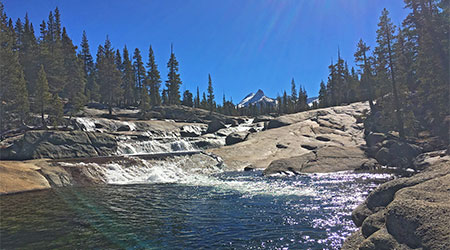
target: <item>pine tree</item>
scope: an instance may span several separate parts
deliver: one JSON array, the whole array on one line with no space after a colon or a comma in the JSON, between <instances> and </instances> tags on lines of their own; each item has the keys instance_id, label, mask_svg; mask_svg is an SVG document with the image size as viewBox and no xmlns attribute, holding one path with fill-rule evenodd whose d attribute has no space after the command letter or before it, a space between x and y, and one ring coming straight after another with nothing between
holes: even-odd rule
<instances>
[{"instance_id":1,"label":"pine tree","mask_svg":"<svg viewBox=\"0 0 450 250\"><path fill-rule=\"evenodd\" d=\"M136 84L135 84L139 91L144 87L144 83L146 76L145 71L144 64L142 60L142 57L138 48L136 48L134 52L133 57L134 60L133 65L135 73L135 78Z\"/></svg>"},{"instance_id":2,"label":"pine tree","mask_svg":"<svg viewBox=\"0 0 450 250\"><path fill-rule=\"evenodd\" d=\"M399 97L397 87L395 71L394 66L394 58L392 46L393 46L395 37L394 33L395 31L395 27L388 16L389 12L385 9L383 9L378 26L377 35L377 46L376 51L378 55L387 58L387 65L382 65L390 74L390 80L392 84L392 88L394 104L395 114L397 121L397 130L398 128L400 138L405 138L403 120L401 110Z\"/></svg>"},{"instance_id":3,"label":"pine tree","mask_svg":"<svg viewBox=\"0 0 450 250\"><path fill-rule=\"evenodd\" d=\"M62 97L68 98L68 104L69 108L70 116L71 117L80 110L85 103L86 102L86 98L84 94L85 89L86 79L83 68L83 62L77 57L76 52L76 46L74 46L72 40L68 36L65 28L63 28L62 36L62 50L64 57L64 65L66 82Z\"/></svg>"},{"instance_id":4,"label":"pine tree","mask_svg":"<svg viewBox=\"0 0 450 250\"><path fill-rule=\"evenodd\" d=\"M104 46L99 46L97 57L97 62L98 80L100 87L101 100L108 105L110 116L112 113L112 109L113 105L117 104L122 95L122 91L124 91L120 88L121 82L121 74L117 67L115 63L115 54L110 41L107 36Z\"/></svg>"},{"instance_id":5,"label":"pine tree","mask_svg":"<svg viewBox=\"0 0 450 250\"><path fill-rule=\"evenodd\" d=\"M298 109L297 103L298 101L296 86L294 79L295 78L292 78L291 83L291 89L290 106L290 112L293 113L297 111Z\"/></svg>"},{"instance_id":6,"label":"pine tree","mask_svg":"<svg viewBox=\"0 0 450 250\"><path fill-rule=\"evenodd\" d=\"M146 88L142 88L141 91L141 100L139 106L139 107L141 111L141 117L146 117L147 114L150 109L150 97Z\"/></svg>"},{"instance_id":7,"label":"pine tree","mask_svg":"<svg viewBox=\"0 0 450 250\"><path fill-rule=\"evenodd\" d=\"M44 115L49 106L50 102L51 95L50 95L48 83L45 70L43 65L42 64L40 70L38 74L36 94L36 103L40 113L41 114L42 126L46 127L45 119Z\"/></svg>"},{"instance_id":8,"label":"pine tree","mask_svg":"<svg viewBox=\"0 0 450 250\"><path fill-rule=\"evenodd\" d=\"M136 102L135 97L135 86L134 77L135 77L132 64L128 50L126 46L125 46L123 50L123 60L122 67L123 71L122 78L122 82L123 96L124 104L128 106L133 104Z\"/></svg>"},{"instance_id":9,"label":"pine tree","mask_svg":"<svg viewBox=\"0 0 450 250\"><path fill-rule=\"evenodd\" d=\"M186 90L183 94L183 96L182 105L190 107L194 106L193 105L193 97L192 93L188 90Z\"/></svg>"},{"instance_id":10,"label":"pine tree","mask_svg":"<svg viewBox=\"0 0 450 250\"><path fill-rule=\"evenodd\" d=\"M327 107L328 105L328 94L326 86L323 80L322 80L320 84L319 97L319 107L322 108Z\"/></svg>"},{"instance_id":11,"label":"pine tree","mask_svg":"<svg viewBox=\"0 0 450 250\"><path fill-rule=\"evenodd\" d=\"M169 105L168 94L167 92L169 92L165 89L163 89L161 96L162 100L162 104L165 105Z\"/></svg>"},{"instance_id":12,"label":"pine tree","mask_svg":"<svg viewBox=\"0 0 450 250\"><path fill-rule=\"evenodd\" d=\"M23 123L28 113L29 107L28 98L28 94L22 68L19 62L19 56L17 52L14 48L16 45L16 40L13 29L9 25L2 3L0 3L0 126L1 130L8 128L6 122L10 121L14 118L13 114L17 114L22 122Z\"/></svg>"},{"instance_id":13,"label":"pine tree","mask_svg":"<svg viewBox=\"0 0 450 250\"><path fill-rule=\"evenodd\" d=\"M412 52L414 61L411 66L414 73L415 83L417 86L417 109L421 109L421 119L432 132L442 138L448 145L449 137L449 132L448 123L444 121L450 114L449 108L450 88L450 54L449 50L450 38L450 14L448 1L430 0L426 1L422 0L405 0L405 7L412 10L403 22L408 49Z\"/></svg>"},{"instance_id":14,"label":"pine tree","mask_svg":"<svg viewBox=\"0 0 450 250\"><path fill-rule=\"evenodd\" d=\"M327 86L328 96L328 100L327 102L328 106L332 106L337 105L337 92L336 69L336 65L335 65L332 60L331 63L328 68L330 72L328 77Z\"/></svg>"},{"instance_id":15,"label":"pine tree","mask_svg":"<svg viewBox=\"0 0 450 250\"><path fill-rule=\"evenodd\" d=\"M200 108L204 109L208 109L208 103L205 92L203 92L202 95L202 99L200 103Z\"/></svg>"},{"instance_id":16,"label":"pine tree","mask_svg":"<svg viewBox=\"0 0 450 250\"><path fill-rule=\"evenodd\" d=\"M309 109L309 107L307 103L307 93L305 89L301 86L299 88L298 103L299 111L304 111Z\"/></svg>"},{"instance_id":17,"label":"pine tree","mask_svg":"<svg viewBox=\"0 0 450 250\"><path fill-rule=\"evenodd\" d=\"M215 108L214 94L213 91L212 82L210 74L208 74L208 87L207 91L208 91L207 101L208 105L208 110L209 108L210 112L213 112Z\"/></svg>"},{"instance_id":18,"label":"pine tree","mask_svg":"<svg viewBox=\"0 0 450 250\"><path fill-rule=\"evenodd\" d=\"M59 18L59 11L57 11L56 20L52 12L50 12L47 23L46 30L44 25L41 26L41 37L44 37L40 42L40 61L44 66L46 70L47 77L49 85L50 92L55 93L61 93L63 90L67 81L66 77L64 73L64 56L62 51L61 30Z\"/></svg>"},{"instance_id":19,"label":"pine tree","mask_svg":"<svg viewBox=\"0 0 450 250\"><path fill-rule=\"evenodd\" d=\"M20 63L23 67L24 74L27 86L27 89L30 95L30 97L34 95L35 91L36 79L39 69L38 56L39 54L37 40L35 36L34 30L33 26L26 14L25 21L23 31L23 35L21 47L19 49L19 59Z\"/></svg>"},{"instance_id":20,"label":"pine tree","mask_svg":"<svg viewBox=\"0 0 450 250\"><path fill-rule=\"evenodd\" d=\"M147 77L148 84L150 91L150 95L151 105L155 106L157 105L161 105L161 98L160 93L161 79L159 70L155 60L154 52L153 51L152 46L150 46L149 51L149 60L147 66L148 70Z\"/></svg>"},{"instance_id":21,"label":"pine tree","mask_svg":"<svg viewBox=\"0 0 450 250\"><path fill-rule=\"evenodd\" d=\"M361 78L361 85L364 95L363 99L369 101L370 108L373 114L375 110L373 101L375 97L372 85L372 76L371 67L369 59L367 55L368 51L370 51L370 47L365 44L361 38L357 46L357 50L354 55L355 61L358 65L362 71Z\"/></svg>"},{"instance_id":22,"label":"pine tree","mask_svg":"<svg viewBox=\"0 0 450 250\"><path fill-rule=\"evenodd\" d=\"M56 129L57 127L58 126L62 124L63 120L63 114L64 116L63 107L63 103L61 99L58 95L57 93L53 93L51 99L51 104L49 108L49 118L53 127Z\"/></svg>"},{"instance_id":23,"label":"pine tree","mask_svg":"<svg viewBox=\"0 0 450 250\"><path fill-rule=\"evenodd\" d=\"M195 98L194 105L196 108L200 108L200 100L199 87L197 86L196 96Z\"/></svg>"},{"instance_id":24,"label":"pine tree","mask_svg":"<svg viewBox=\"0 0 450 250\"><path fill-rule=\"evenodd\" d=\"M287 94L285 90L283 94L282 105L282 113L286 114L287 112L288 114L288 100L289 102L288 98L289 99Z\"/></svg>"},{"instance_id":25,"label":"pine tree","mask_svg":"<svg viewBox=\"0 0 450 250\"><path fill-rule=\"evenodd\" d=\"M88 41L87 36L85 31L83 31L81 46L81 50L78 56L82 62L85 80L85 88L84 93L88 100L93 101L99 101L99 87L95 80L95 67L92 55L91 55Z\"/></svg>"},{"instance_id":26,"label":"pine tree","mask_svg":"<svg viewBox=\"0 0 450 250\"><path fill-rule=\"evenodd\" d=\"M168 97L168 104L179 104L180 102L180 90L179 90L182 83L180 78L180 74L178 73L179 67L178 69L179 64L173 52L173 46L171 50L171 54L168 64L167 62L168 72L168 80L166 81L166 85Z\"/></svg>"}]
</instances>

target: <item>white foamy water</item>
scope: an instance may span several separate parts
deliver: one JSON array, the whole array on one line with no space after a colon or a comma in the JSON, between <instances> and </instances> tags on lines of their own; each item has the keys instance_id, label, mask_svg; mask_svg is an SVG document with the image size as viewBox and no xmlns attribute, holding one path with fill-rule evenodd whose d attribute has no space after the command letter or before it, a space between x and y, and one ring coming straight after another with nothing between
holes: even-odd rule
<instances>
[{"instance_id":1,"label":"white foamy water","mask_svg":"<svg viewBox=\"0 0 450 250\"><path fill-rule=\"evenodd\" d=\"M81 117L76 117L75 119L77 123L82 125L83 126L84 126L83 130L86 131L95 131L95 118Z\"/></svg>"},{"instance_id":2,"label":"white foamy water","mask_svg":"<svg viewBox=\"0 0 450 250\"><path fill-rule=\"evenodd\" d=\"M118 144L118 154L125 155L135 154L158 153L162 153L182 151L195 151L199 150L191 142L177 138L173 140L159 140L137 141L123 141Z\"/></svg>"},{"instance_id":3,"label":"white foamy water","mask_svg":"<svg viewBox=\"0 0 450 250\"><path fill-rule=\"evenodd\" d=\"M137 158L132 158L138 163L128 166L117 163L112 163L99 165L95 163L61 163L65 165L76 165L82 167L88 167L92 170L98 171L106 183L120 185L136 184L169 183L174 183L182 185L197 186L207 186L214 187L217 192L238 191L245 197L250 197L256 195L270 195L279 196L283 195L306 196L311 196L315 195L315 190L300 182L296 183L287 183L280 178L274 182L274 177L270 179L262 176L253 177L239 175L235 176L223 176L223 170L216 166L207 166L208 163L200 160L193 167L193 163L189 156L182 156L174 159L162 161L149 161Z\"/></svg>"}]
</instances>

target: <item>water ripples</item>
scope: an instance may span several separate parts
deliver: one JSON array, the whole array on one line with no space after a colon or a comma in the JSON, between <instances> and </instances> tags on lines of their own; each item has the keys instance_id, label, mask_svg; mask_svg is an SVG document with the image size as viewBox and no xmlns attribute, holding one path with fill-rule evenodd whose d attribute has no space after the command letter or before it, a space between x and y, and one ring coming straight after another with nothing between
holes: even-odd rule
<instances>
[{"instance_id":1,"label":"water ripples","mask_svg":"<svg viewBox=\"0 0 450 250\"><path fill-rule=\"evenodd\" d=\"M355 228L350 218L351 211L376 184L390 177L385 175L342 173L302 175L285 178L277 177L263 177L260 171L227 173L221 172L211 175L207 175L196 172L194 176L181 178L179 183L158 182L154 183L125 185L109 185L101 187L67 188L0 197L2 248L42 249L75 247L80 248L170 249L301 249L316 248L336 249L340 247L343 241Z\"/></svg>"}]
</instances>

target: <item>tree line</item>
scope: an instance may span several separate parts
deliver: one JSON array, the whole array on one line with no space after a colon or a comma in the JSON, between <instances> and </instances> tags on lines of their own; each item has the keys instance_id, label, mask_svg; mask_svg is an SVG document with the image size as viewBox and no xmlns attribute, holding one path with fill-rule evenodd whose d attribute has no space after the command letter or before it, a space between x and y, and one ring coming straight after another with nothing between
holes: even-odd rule
<instances>
[{"instance_id":1,"label":"tree line","mask_svg":"<svg viewBox=\"0 0 450 250\"><path fill-rule=\"evenodd\" d=\"M430 129L448 138L448 133L449 97L450 78L449 71L449 44L450 14L448 1L428 0L405 0L405 7L412 10L398 27L392 22L386 9L382 10L376 33L376 45L372 50L362 39L358 42L354 58L357 68L349 70L347 64L340 56L339 51L337 61L329 65L329 75L326 85L323 81L320 85L319 98L319 107L333 106L356 101L368 100L372 114L377 114L376 123L385 131L396 130L403 139L406 135L414 136L425 126L430 126Z\"/></svg>"},{"instance_id":2,"label":"tree line","mask_svg":"<svg viewBox=\"0 0 450 250\"><path fill-rule=\"evenodd\" d=\"M73 116L88 102L100 102L107 106L111 114L113 107L139 107L144 118L153 105L183 105L231 115L283 114L368 100L372 113L380 114L377 120L385 130L397 130L401 137L417 133L420 123L432 122L431 126L442 130L448 116L449 82L449 2L442 0L405 0L405 7L412 10L398 28L392 22L386 9L382 11L378 25L375 48L371 49L362 39L358 42L354 56L355 67L349 68L348 63L342 58L338 49L337 60L330 63L328 80L320 83L319 100L309 107L307 103L307 93L301 85L298 89L292 78L290 95L284 90L282 96L277 96L277 105L253 105L240 109L223 95L222 105L216 104L212 76L208 74L208 87L205 94L197 87L195 95L188 90L180 94L181 78L179 72L179 63L172 49L167 65L168 73L164 86L152 47L148 49L148 62L143 62L141 51L137 48L130 52L126 46L122 50L114 49L108 36L103 45L98 46L95 61L91 53L86 33L83 32L80 47L75 46L61 23L61 16L58 8L50 12L47 20L40 24L38 38L27 14L24 19L13 22L6 14L0 2L0 101L0 115L2 132L8 127L9 121L18 120L23 124L30 118L30 112L39 115L44 127L48 123L55 125L60 124L64 114Z\"/></svg>"},{"instance_id":3,"label":"tree line","mask_svg":"<svg viewBox=\"0 0 450 250\"><path fill-rule=\"evenodd\" d=\"M226 100L224 94L222 105L216 104L211 75L208 75L208 87L206 92L200 93L198 86L195 97L188 89L180 94L181 78L179 72L179 64L171 46L171 54L167 64L168 72L164 87L151 45L148 50L148 62L144 63L141 52L137 47L131 53L125 45L122 50L114 49L108 35L103 45L98 46L95 61L91 52L86 32L83 31L80 47L74 45L66 30L61 23L61 14L58 8L50 12L48 18L39 24L39 36L36 36L35 29L26 14L23 22L19 17L14 23L6 14L0 1L1 55L1 100L0 112L3 131L12 120L19 120L22 125L30 118L30 113L39 114L43 126L50 124L56 126L62 123L64 115L74 116L87 102L99 102L107 106L110 115L114 107L139 107L144 118L152 106L165 105L183 105L231 115L252 115L272 112L285 113L299 111L304 109L306 101L302 104L302 95L306 95L305 89L300 89L298 98L294 87L292 96L280 98L280 108L269 106L253 106L237 109L231 100Z\"/></svg>"}]
</instances>

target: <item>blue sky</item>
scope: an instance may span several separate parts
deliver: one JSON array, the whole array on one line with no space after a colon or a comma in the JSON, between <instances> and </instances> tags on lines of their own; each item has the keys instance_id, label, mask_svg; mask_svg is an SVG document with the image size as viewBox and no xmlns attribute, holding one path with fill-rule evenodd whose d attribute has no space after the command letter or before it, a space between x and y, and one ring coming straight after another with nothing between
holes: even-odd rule
<instances>
[{"instance_id":1,"label":"blue sky","mask_svg":"<svg viewBox=\"0 0 450 250\"><path fill-rule=\"evenodd\" d=\"M2 0L7 15L15 19L24 17L27 12L37 32L43 19L47 19L49 12L58 6L62 15L62 23L77 46L80 42L82 31L86 30L93 57L99 44L103 44L107 34L115 48L123 49L125 43L131 52L137 47L141 50L146 62L149 44L153 47L163 80L167 77L166 64L170 54L170 44L173 43L176 56L180 63L180 72L183 83L181 90L190 89L195 95L195 90L198 85L201 91L206 91L209 72L212 76L216 99L221 103L223 93L237 103L249 93L261 89L270 97L275 97L284 90L290 91L291 78L305 87L309 96L317 96L320 81L327 78L330 60L337 57L337 49L340 48L342 57L353 65L353 54L358 41L361 37L373 48L379 16L383 8L387 8L394 23L399 25L408 12L401 0L224 0L135 0L131 1L115 0L94 1L76 0Z\"/></svg>"}]
</instances>

